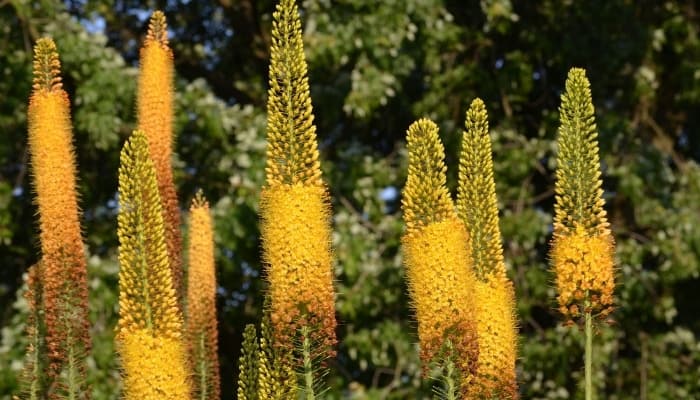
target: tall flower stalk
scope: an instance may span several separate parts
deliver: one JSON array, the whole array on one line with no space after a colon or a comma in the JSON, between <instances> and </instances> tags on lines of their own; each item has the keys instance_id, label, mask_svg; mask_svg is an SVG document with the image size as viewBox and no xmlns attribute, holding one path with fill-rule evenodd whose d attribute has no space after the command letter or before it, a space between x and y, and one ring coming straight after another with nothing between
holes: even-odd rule
<instances>
[{"instance_id":1,"label":"tall flower stalk","mask_svg":"<svg viewBox=\"0 0 700 400\"><path fill-rule=\"evenodd\" d=\"M589 82L583 69L573 67L568 75L560 109L560 126L557 139L558 151L556 172L554 234L552 242L551 257L557 285L559 310L570 322L583 320L585 332L585 399L593 399L592 368L593 331L595 320L603 319L613 310L614 274L614 241L604 209L598 142Z\"/></svg>"},{"instance_id":2,"label":"tall flower stalk","mask_svg":"<svg viewBox=\"0 0 700 400\"><path fill-rule=\"evenodd\" d=\"M479 360L474 382L470 389L469 398L484 399L517 399L515 364L517 353L517 334L514 293L512 282L507 278L499 226L498 209L493 172L492 154L487 112L483 101L477 98L472 103L466 115L466 129L463 133L460 157L457 207L460 218L464 221L471 238L471 250L476 278L476 298L478 317Z\"/></svg>"},{"instance_id":3,"label":"tall flower stalk","mask_svg":"<svg viewBox=\"0 0 700 400\"><path fill-rule=\"evenodd\" d=\"M421 119L410 126L407 133L408 161L408 178L403 192L402 205L406 230L402 242L409 292L418 323L421 358L426 369L435 363L442 370L443 398L454 399L466 393L471 383L479 355L475 307L473 296L475 285L469 237L462 221L458 218L446 184L446 167L444 163L444 148L438 136L438 127L429 119Z\"/></svg>"},{"instance_id":4,"label":"tall flower stalk","mask_svg":"<svg viewBox=\"0 0 700 400\"><path fill-rule=\"evenodd\" d=\"M40 261L28 270L26 281L27 289L24 295L28 305L29 313L27 320L26 332L28 339L28 344L23 372L21 377L23 398L30 400L37 400L46 398L47 392L47 378L46 369L47 365L46 330L44 316L42 271L42 265Z\"/></svg>"},{"instance_id":5,"label":"tall flower stalk","mask_svg":"<svg viewBox=\"0 0 700 400\"><path fill-rule=\"evenodd\" d=\"M38 40L34 48L33 76L33 89L28 108L29 145L34 187L39 216L42 266L40 276L34 278L41 280L48 361L49 397L79 399L90 398L85 381L85 360L90 348L86 257L84 250L79 219L78 198L76 190L76 165L72 139L72 128L70 118L70 103L67 93L63 90L60 73L60 62L55 44L51 38L43 38Z\"/></svg>"},{"instance_id":6,"label":"tall flower stalk","mask_svg":"<svg viewBox=\"0 0 700 400\"><path fill-rule=\"evenodd\" d=\"M173 82L174 76L173 55L168 43L166 17L161 11L155 11L151 17L147 35L140 52L140 71L138 81L137 106L138 129L145 133L148 141L149 153L155 167L159 193L162 203L167 248L174 285L181 310L185 294L182 263L182 235L180 229L180 213L177 195L173 177L172 163L174 135L173 128Z\"/></svg>"},{"instance_id":7,"label":"tall flower stalk","mask_svg":"<svg viewBox=\"0 0 700 400\"><path fill-rule=\"evenodd\" d=\"M331 213L327 188L322 179L314 120L303 48L301 25L298 9L294 0L281 0L273 15L271 57L269 75L267 140L266 183L261 194L261 229L264 261L269 285L271 323L275 334L275 346L295 347L303 326L309 327L314 359L333 356L336 341L330 217ZM305 387L305 393L313 393L313 388ZM304 355L297 351L300 364Z\"/></svg>"},{"instance_id":8,"label":"tall flower stalk","mask_svg":"<svg viewBox=\"0 0 700 400\"><path fill-rule=\"evenodd\" d=\"M173 399L191 399L187 366L186 351L183 341L183 324L169 265L161 203L158 192L155 168L148 154L147 139L142 132L136 131L125 144L120 157L119 180L120 211L118 218L119 260L119 318L117 328L117 340L123 368L124 396L128 400Z\"/></svg>"},{"instance_id":9,"label":"tall flower stalk","mask_svg":"<svg viewBox=\"0 0 700 400\"><path fill-rule=\"evenodd\" d=\"M220 380L218 354L218 334L216 312L216 279L214 259L214 244L212 222L209 205L202 193L198 192L194 199L190 208L189 240L188 253L188 273L187 310L189 317L186 322L189 348L190 366L194 373L193 387L196 398L201 400L220 399Z\"/></svg>"}]
</instances>

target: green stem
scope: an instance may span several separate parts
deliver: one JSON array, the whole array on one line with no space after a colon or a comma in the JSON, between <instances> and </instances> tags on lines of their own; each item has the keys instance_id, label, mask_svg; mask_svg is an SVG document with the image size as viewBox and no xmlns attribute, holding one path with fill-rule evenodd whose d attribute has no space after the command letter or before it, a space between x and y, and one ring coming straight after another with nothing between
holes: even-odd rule
<instances>
[{"instance_id":1,"label":"green stem","mask_svg":"<svg viewBox=\"0 0 700 400\"><path fill-rule=\"evenodd\" d=\"M199 369L200 367L200 400L207 400L208 396L208 385L207 387L208 373L207 356L205 342L205 337L204 332L200 334L199 348L197 356L200 362Z\"/></svg>"},{"instance_id":2,"label":"green stem","mask_svg":"<svg viewBox=\"0 0 700 400\"><path fill-rule=\"evenodd\" d=\"M68 387L68 400L77 400L80 388L78 377L79 376L77 362L77 356L75 351L75 347L77 344L72 337L72 330L70 326L68 326L67 342L68 352L68 369L67 373Z\"/></svg>"},{"instance_id":3,"label":"green stem","mask_svg":"<svg viewBox=\"0 0 700 400\"><path fill-rule=\"evenodd\" d=\"M585 313L585 400L593 400L592 372L592 338L593 334L592 329L592 316L590 311Z\"/></svg>"},{"instance_id":4,"label":"green stem","mask_svg":"<svg viewBox=\"0 0 700 400\"><path fill-rule=\"evenodd\" d=\"M303 359L305 390L305 396L306 400L313 400L315 399L313 383L313 373L311 355L311 341L309 335L309 328L305 326L301 328L303 340Z\"/></svg>"},{"instance_id":5,"label":"green stem","mask_svg":"<svg viewBox=\"0 0 700 400\"><path fill-rule=\"evenodd\" d=\"M446 400L457 400L456 393L457 389L455 380L453 376L454 372L454 363L450 360L446 366L445 377Z\"/></svg>"},{"instance_id":6,"label":"green stem","mask_svg":"<svg viewBox=\"0 0 700 400\"><path fill-rule=\"evenodd\" d=\"M38 326L36 326L32 334L32 352L30 353L32 358L31 364L32 366L30 392L30 400L38 400L41 396L42 386L41 388L42 379L41 374L43 373L41 359L41 352L43 349L41 348L39 332ZM38 325L38 324L35 317L35 324Z\"/></svg>"},{"instance_id":7,"label":"green stem","mask_svg":"<svg viewBox=\"0 0 700 400\"><path fill-rule=\"evenodd\" d=\"M445 368L443 374L444 381L445 385L445 400L457 400L457 383L454 376L455 371L454 357L452 343L448 339L446 344L448 351Z\"/></svg>"}]
</instances>

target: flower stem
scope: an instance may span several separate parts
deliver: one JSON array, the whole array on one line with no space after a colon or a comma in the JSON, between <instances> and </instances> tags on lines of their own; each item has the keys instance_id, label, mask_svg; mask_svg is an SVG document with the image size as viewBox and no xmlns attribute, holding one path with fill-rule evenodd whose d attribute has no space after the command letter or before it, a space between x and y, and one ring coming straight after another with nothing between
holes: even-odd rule
<instances>
[{"instance_id":1,"label":"flower stem","mask_svg":"<svg viewBox=\"0 0 700 400\"><path fill-rule=\"evenodd\" d=\"M593 334L592 329L592 316L590 311L585 313L585 382L585 400L593 400L592 373L592 338Z\"/></svg>"},{"instance_id":2,"label":"flower stem","mask_svg":"<svg viewBox=\"0 0 700 400\"><path fill-rule=\"evenodd\" d=\"M207 356L205 344L205 337L204 332L200 334L199 348L197 354L197 356L199 359L200 378L199 387L200 400L205 400L209 397L208 390L208 373Z\"/></svg>"},{"instance_id":3,"label":"flower stem","mask_svg":"<svg viewBox=\"0 0 700 400\"><path fill-rule=\"evenodd\" d=\"M303 360L305 388L305 400L315 400L313 372L311 354L311 340L309 336L309 328L305 326L301 328L303 340Z\"/></svg>"},{"instance_id":4,"label":"flower stem","mask_svg":"<svg viewBox=\"0 0 700 400\"><path fill-rule=\"evenodd\" d=\"M444 373L445 385L446 400L457 400L457 388L456 381L454 378L454 363L451 359L447 363L446 369Z\"/></svg>"}]
</instances>

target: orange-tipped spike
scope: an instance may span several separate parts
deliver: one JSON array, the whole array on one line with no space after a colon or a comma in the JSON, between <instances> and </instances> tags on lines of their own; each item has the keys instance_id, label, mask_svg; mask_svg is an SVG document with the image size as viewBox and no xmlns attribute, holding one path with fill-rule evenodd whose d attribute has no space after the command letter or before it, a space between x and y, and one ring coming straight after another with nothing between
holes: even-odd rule
<instances>
[{"instance_id":1,"label":"orange-tipped spike","mask_svg":"<svg viewBox=\"0 0 700 400\"><path fill-rule=\"evenodd\" d=\"M188 254L187 331L189 345L190 364L195 374L193 381L194 385L194 391L199 399L220 399L220 382L218 353L218 336L215 299L216 295L216 282L214 258L214 242L211 216L208 202L199 191L194 199L190 208L190 221Z\"/></svg>"},{"instance_id":2,"label":"orange-tipped spike","mask_svg":"<svg viewBox=\"0 0 700 400\"><path fill-rule=\"evenodd\" d=\"M88 293L86 261L81 233L76 186L76 168L72 137L69 99L61 84L59 59L55 44L51 38L41 38L34 47L34 87L28 108L29 147L36 201L38 207L43 268L45 315L50 366L49 375L58 380L57 390L75 394L84 392L84 358L90 347L87 297ZM59 377L66 368L78 378L70 383Z\"/></svg>"},{"instance_id":3,"label":"orange-tipped spike","mask_svg":"<svg viewBox=\"0 0 700 400\"><path fill-rule=\"evenodd\" d=\"M180 305L184 296L182 260L182 237L180 229L180 213L173 175L171 159L173 155L173 85L174 71L172 50L168 47L166 16L160 11L155 11L151 17L148 33L140 52L140 71L138 83L137 108L138 114L138 129L144 132L148 140L149 152L155 166L159 192L163 206L164 219L166 231L166 240L172 276Z\"/></svg>"}]
</instances>

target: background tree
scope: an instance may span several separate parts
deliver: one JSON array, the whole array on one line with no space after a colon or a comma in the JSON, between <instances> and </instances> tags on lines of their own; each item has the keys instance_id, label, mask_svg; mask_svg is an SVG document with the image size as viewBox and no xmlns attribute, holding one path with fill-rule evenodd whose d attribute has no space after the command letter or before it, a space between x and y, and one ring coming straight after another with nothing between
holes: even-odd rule
<instances>
[{"instance_id":1,"label":"background tree","mask_svg":"<svg viewBox=\"0 0 700 400\"><path fill-rule=\"evenodd\" d=\"M464 112L474 96L482 96L490 112L495 172L506 263L516 290L521 337L519 375L521 398L554 399L578 396L582 367L580 332L560 327L546 254L551 234L554 176L553 154L560 96L569 67L585 67L595 95L606 205L617 243L618 275L616 326L601 331L597 348L599 394L608 399L692 398L700 396L699 365L700 307L694 297L700 287L700 147L699 12L695 2L677 0L631 2L622 0L580 2L507 0L460 1L446 0L336 0L300 1L321 155L334 204L339 355L329 395L362 398L420 398L418 359L398 246L401 230L398 194L405 181L406 152L403 134L412 120L427 115L438 123L450 166L456 164ZM0 53L0 233L0 398L15 390L24 349L22 332L28 306L21 295L22 274L37 260L38 239L27 171L26 104L31 87L31 44L44 33L53 36L61 51L65 87L71 96L88 263L94 350L89 379L97 399L116 399L117 373L111 341L116 317L116 202L118 149L134 127L136 60L150 11L163 8L169 22L176 69L176 179L182 204L187 204L199 187L211 201L216 228L222 376L234 377L244 324L259 320L263 292L257 226L258 193L264 177L264 128L272 1L245 0L219 2L0 0ZM233 397L232 379L224 379L223 396ZM447 182L454 190L457 170L452 168Z\"/></svg>"}]
</instances>

